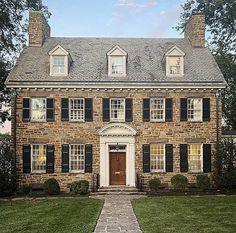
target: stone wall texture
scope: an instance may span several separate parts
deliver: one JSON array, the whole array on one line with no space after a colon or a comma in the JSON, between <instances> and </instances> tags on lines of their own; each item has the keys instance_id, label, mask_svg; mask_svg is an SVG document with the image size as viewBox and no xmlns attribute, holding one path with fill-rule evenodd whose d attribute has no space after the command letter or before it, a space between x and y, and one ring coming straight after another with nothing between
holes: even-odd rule
<instances>
[{"instance_id":1,"label":"stone wall texture","mask_svg":"<svg viewBox=\"0 0 236 233\"><path fill-rule=\"evenodd\" d=\"M67 191L67 185L73 181L84 178L91 181L93 174L71 173L61 173L61 145L65 143L85 143L93 145L93 173L100 174L100 139L97 131L110 122L102 122L102 99L105 97L127 97L133 99L133 122L125 123L137 130L136 143L136 173L143 174L146 182L150 178L155 176L161 178L162 182L170 184L170 180L173 175L180 173L180 144L191 142L195 142L208 143L212 144L213 154L215 149L217 133L216 124L216 102L215 93L206 91L159 92L131 91L104 92L100 91L82 92L71 90L59 90L52 91L48 90L42 91L21 91L16 98L16 130L15 128L17 173L19 176L19 181L20 185L28 183L41 183L50 177L55 177L60 183L62 190ZM22 145L32 143L46 143L55 145L55 173L51 174L23 174ZM143 173L143 158L142 145L162 141L173 144L174 151L174 171L170 173ZM23 97L47 97L54 98L55 102L55 121L39 123L22 121L22 109ZM69 122L61 121L61 98L74 97L93 98L93 122ZM142 106L143 98L151 98L154 97L169 97L173 98L173 122L163 122L159 123L147 122L143 122ZM191 97L209 97L211 106L211 120L208 122L180 122L180 97L184 98ZM188 177L190 182L196 182L196 174L186 173L182 173ZM219 112L219 126L221 126L221 110ZM219 109L222 108L220 103Z\"/></svg>"}]
</instances>

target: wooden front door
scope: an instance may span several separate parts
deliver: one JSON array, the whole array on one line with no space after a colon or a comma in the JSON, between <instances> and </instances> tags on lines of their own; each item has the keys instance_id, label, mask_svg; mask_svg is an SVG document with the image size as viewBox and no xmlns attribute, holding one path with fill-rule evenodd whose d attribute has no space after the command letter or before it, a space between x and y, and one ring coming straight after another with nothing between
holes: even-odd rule
<instances>
[{"instance_id":1,"label":"wooden front door","mask_svg":"<svg viewBox=\"0 0 236 233\"><path fill-rule=\"evenodd\" d=\"M126 153L124 152L110 152L110 185L126 185Z\"/></svg>"}]
</instances>

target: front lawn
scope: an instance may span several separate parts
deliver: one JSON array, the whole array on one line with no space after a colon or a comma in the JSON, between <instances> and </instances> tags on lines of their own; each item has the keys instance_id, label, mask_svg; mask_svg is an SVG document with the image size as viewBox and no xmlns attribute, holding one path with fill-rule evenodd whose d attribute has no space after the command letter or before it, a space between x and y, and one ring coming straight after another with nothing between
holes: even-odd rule
<instances>
[{"instance_id":1,"label":"front lawn","mask_svg":"<svg viewBox=\"0 0 236 233\"><path fill-rule=\"evenodd\" d=\"M160 197L136 199L132 201L133 207L141 228L144 233L196 233L194 232L201 233L234 233L236 230L236 196L214 197L203 197Z\"/></svg>"},{"instance_id":2,"label":"front lawn","mask_svg":"<svg viewBox=\"0 0 236 233\"><path fill-rule=\"evenodd\" d=\"M3 233L75 233L79 232L84 233L89 233L93 232L98 217L102 206L102 201L88 198L57 198L54 199L22 201L4 202L0 201L0 232Z\"/></svg>"}]
</instances>

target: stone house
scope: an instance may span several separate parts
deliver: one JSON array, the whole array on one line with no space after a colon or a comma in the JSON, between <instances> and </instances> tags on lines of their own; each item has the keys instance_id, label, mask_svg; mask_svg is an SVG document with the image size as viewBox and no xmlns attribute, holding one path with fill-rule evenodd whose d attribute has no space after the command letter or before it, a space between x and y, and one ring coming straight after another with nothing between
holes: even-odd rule
<instances>
[{"instance_id":1,"label":"stone house","mask_svg":"<svg viewBox=\"0 0 236 233\"><path fill-rule=\"evenodd\" d=\"M221 107L220 90L227 86L224 78L208 48L205 47L205 17L198 13L193 14L186 27L184 38L161 39L157 38L59 38L50 36L50 28L41 12L30 12L29 23L29 46L23 50L14 68L8 77L6 83L7 87L15 90L12 108L12 133L14 141L17 170L19 177L19 184L40 183L51 177L57 178L63 191L68 189L68 184L75 180L86 179L92 184L96 176L102 188L117 184L136 188L138 175L142 175L146 184L151 177L159 177L163 183L169 184L172 176L180 173L188 177L193 184L196 180L196 175L204 173L210 175L213 169L215 145L221 136Z\"/></svg>"}]
</instances>

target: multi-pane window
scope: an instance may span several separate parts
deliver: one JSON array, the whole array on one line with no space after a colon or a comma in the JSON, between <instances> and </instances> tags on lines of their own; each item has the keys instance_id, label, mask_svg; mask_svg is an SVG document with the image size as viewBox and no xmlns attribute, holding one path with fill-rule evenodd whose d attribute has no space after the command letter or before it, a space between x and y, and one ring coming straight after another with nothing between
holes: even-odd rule
<instances>
[{"instance_id":1,"label":"multi-pane window","mask_svg":"<svg viewBox=\"0 0 236 233\"><path fill-rule=\"evenodd\" d=\"M202 170L201 167L202 161L202 145L200 144L189 144L188 147L188 157L189 171L196 172L198 172Z\"/></svg>"},{"instance_id":2,"label":"multi-pane window","mask_svg":"<svg viewBox=\"0 0 236 233\"><path fill-rule=\"evenodd\" d=\"M152 99L150 100L150 104L151 120L154 121L164 121L165 119L165 99Z\"/></svg>"},{"instance_id":3,"label":"multi-pane window","mask_svg":"<svg viewBox=\"0 0 236 233\"><path fill-rule=\"evenodd\" d=\"M64 74L65 72L65 56L55 56L54 54L53 58L52 62L53 61L52 67L53 69L53 74Z\"/></svg>"},{"instance_id":4,"label":"multi-pane window","mask_svg":"<svg viewBox=\"0 0 236 233\"><path fill-rule=\"evenodd\" d=\"M34 121L45 121L46 119L46 98L32 98L31 101L31 120Z\"/></svg>"},{"instance_id":5,"label":"multi-pane window","mask_svg":"<svg viewBox=\"0 0 236 233\"><path fill-rule=\"evenodd\" d=\"M85 145L79 144L72 144L74 145L70 145L70 171L84 172L85 164Z\"/></svg>"},{"instance_id":6,"label":"multi-pane window","mask_svg":"<svg viewBox=\"0 0 236 233\"><path fill-rule=\"evenodd\" d=\"M115 98L117 99L111 99L110 102L111 116L111 120L114 121L124 121L125 119L125 99L121 99Z\"/></svg>"},{"instance_id":7,"label":"multi-pane window","mask_svg":"<svg viewBox=\"0 0 236 233\"><path fill-rule=\"evenodd\" d=\"M84 99L74 98L69 100L70 106L70 120L75 121L83 121L84 119Z\"/></svg>"},{"instance_id":8,"label":"multi-pane window","mask_svg":"<svg viewBox=\"0 0 236 233\"><path fill-rule=\"evenodd\" d=\"M151 171L155 172L164 172L165 170L165 145L163 144L151 144L150 147L150 159Z\"/></svg>"},{"instance_id":9,"label":"multi-pane window","mask_svg":"<svg viewBox=\"0 0 236 233\"><path fill-rule=\"evenodd\" d=\"M188 120L193 121L202 121L202 99L200 98L188 98L187 106L188 110Z\"/></svg>"},{"instance_id":10,"label":"multi-pane window","mask_svg":"<svg viewBox=\"0 0 236 233\"><path fill-rule=\"evenodd\" d=\"M169 60L169 73L172 75L177 75L181 74L181 57L170 57L168 58Z\"/></svg>"},{"instance_id":11,"label":"multi-pane window","mask_svg":"<svg viewBox=\"0 0 236 233\"><path fill-rule=\"evenodd\" d=\"M46 170L46 145L40 144L32 144L31 146L31 150L32 172L45 172Z\"/></svg>"},{"instance_id":12,"label":"multi-pane window","mask_svg":"<svg viewBox=\"0 0 236 233\"><path fill-rule=\"evenodd\" d=\"M111 74L119 75L123 75L124 73L124 59L126 59L122 56L111 56Z\"/></svg>"}]
</instances>

